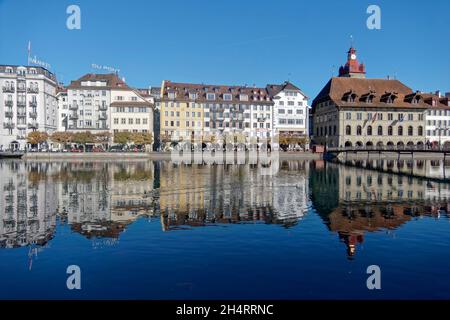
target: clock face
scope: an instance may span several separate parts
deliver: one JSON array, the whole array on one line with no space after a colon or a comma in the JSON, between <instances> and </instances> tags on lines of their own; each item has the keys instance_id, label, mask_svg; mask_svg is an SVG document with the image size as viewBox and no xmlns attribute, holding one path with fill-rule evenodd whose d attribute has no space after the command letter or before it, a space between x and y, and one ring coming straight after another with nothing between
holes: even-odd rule
<instances>
[{"instance_id":1,"label":"clock face","mask_svg":"<svg viewBox=\"0 0 450 320\"><path fill-rule=\"evenodd\" d=\"M355 60L356 59L356 55L354 54L352 54L351 57L352 60Z\"/></svg>"}]
</instances>

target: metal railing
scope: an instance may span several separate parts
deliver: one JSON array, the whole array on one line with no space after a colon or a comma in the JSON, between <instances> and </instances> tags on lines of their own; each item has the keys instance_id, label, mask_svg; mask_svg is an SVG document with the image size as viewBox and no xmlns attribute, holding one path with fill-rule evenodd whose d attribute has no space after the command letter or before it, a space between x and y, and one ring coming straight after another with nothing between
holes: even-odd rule
<instances>
[{"instance_id":1,"label":"metal railing","mask_svg":"<svg viewBox=\"0 0 450 320\"><path fill-rule=\"evenodd\" d=\"M15 93L15 88L11 86L4 86L2 89L3 92L6 93Z\"/></svg>"}]
</instances>

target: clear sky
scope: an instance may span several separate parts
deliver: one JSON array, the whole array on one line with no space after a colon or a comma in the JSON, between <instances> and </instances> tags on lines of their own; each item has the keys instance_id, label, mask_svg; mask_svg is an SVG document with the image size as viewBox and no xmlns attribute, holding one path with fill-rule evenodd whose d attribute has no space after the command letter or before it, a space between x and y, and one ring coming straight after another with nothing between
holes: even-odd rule
<instances>
[{"instance_id":1,"label":"clear sky","mask_svg":"<svg viewBox=\"0 0 450 320\"><path fill-rule=\"evenodd\" d=\"M370 0L312 1L290 0L169 0L163 1L67 0L0 0L0 64L26 64L28 40L32 42L32 54L51 64L51 71L55 72L59 80L66 83L94 70L90 67L94 63L118 68L128 84L137 87L157 86L164 79L180 82L188 82L263 86L268 83L280 83L288 78L301 88L313 99L332 75L336 75L338 67L345 62L352 34L359 60L366 64L368 77L384 78L388 75L395 76L413 89L427 91L450 91L450 0L400 0L392 1ZM81 30L69 30L66 26L67 15L66 8L73 3L81 8ZM367 7L376 3L381 9L381 30L370 30L366 27Z\"/></svg>"}]
</instances>

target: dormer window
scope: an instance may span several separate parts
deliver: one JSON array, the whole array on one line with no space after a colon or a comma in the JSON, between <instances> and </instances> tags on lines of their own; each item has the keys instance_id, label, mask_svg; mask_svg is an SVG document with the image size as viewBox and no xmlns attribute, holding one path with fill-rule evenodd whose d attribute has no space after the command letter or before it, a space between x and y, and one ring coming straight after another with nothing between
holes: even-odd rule
<instances>
[{"instance_id":1,"label":"dormer window","mask_svg":"<svg viewBox=\"0 0 450 320\"><path fill-rule=\"evenodd\" d=\"M248 101L248 95L244 94L240 94L240 100L243 101Z\"/></svg>"},{"instance_id":2,"label":"dormer window","mask_svg":"<svg viewBox=\"0 0 450 320\"><path fill-rule=\"evenodd\" d=\"M197 99L197 93L190 93L189 96L190 99L193 100Z\"/></svg>"},{"instance_id":3,"label":"dormer window","mask_svg":"<svg viewBox=\"0 0 450 320\"><path fill-rule=\"evenodd\" d=\"M348 94L347 101L348 102L355 102L356 96L356 94L350 94L349 96Z\"/></svg>"},{"instance_id":4,"label":"dormer window","mask_svg":"<svg viewBox=\"0 0 450 320\"><path fill-rule=\"evenodd\" d=\"M227 101L231 101L232 99L232 94L227 94L229 93L223 95L223 100Z\"/></svg>"},{"instance_id":5,"label":"dormer window","mask_svg":"<svg viewBox=\"0 0 450 320\"><path fill-rule=\"evenodd\" d=\"M395 101L393 99L392 96L389 96L386 101L386 103L391 104Z\"/></svg>"},{"instance_id":6,"label":"dormer window","mask_svg":"<svg viewBox=\"0 0 450 320\"><path fill-rule=\"evenodd\" d=\"M175 99L176 95L175 92L170 92L169 91L168 96L170 99Z\"/></svg>"},{"instance_id":7,"label":"dormer window","mask_svg":"<svg viewBox=\"0 0 450 320\"><path fill-rule=\"evenodd\" d=\"M207 93L206 97L208 101L209 100L215 100L215 94L213 93Z\"/></svg>"},{"instance_id":8,"label":"dormer window","mask_svg":"<svg viewBox=\"0 0 450 320\"><path fill-rule=\"evenodd\" d=\"M11 67L7 67L5 71L7 72L5 73L13 73L13 69Z\"/></svg>"}]
</instances>

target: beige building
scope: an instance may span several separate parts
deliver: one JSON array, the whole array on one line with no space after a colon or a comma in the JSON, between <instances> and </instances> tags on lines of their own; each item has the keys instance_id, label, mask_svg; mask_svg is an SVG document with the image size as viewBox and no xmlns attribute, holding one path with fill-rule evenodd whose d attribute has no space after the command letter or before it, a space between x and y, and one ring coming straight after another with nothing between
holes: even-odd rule
<instances>
[{"instance_id":1,"label":"beige building","mask_svg":"<svg viewBox=\"0 0 450 320\"><path fill-rule=\"evenodd\" d=\"M356 61L356 49L349 49L347 64L340 69L340 76L332 78L325 86L314 100L312 104L313 124L313 140L316 144L320 144L329 147L414 147L423 147L426 142L425 121L425 113L430 106L424 102L424 97L419 93L413 91L398 80L382 79L365 79L365 67Z\"/></svg>"}]
</instances>

